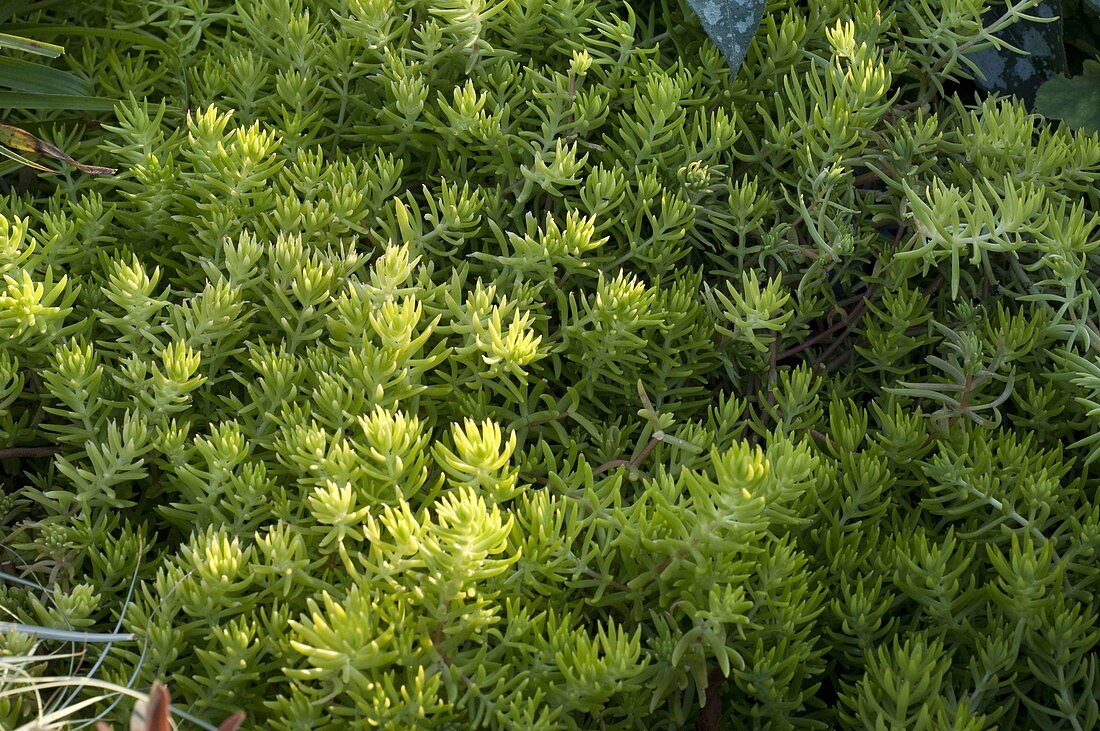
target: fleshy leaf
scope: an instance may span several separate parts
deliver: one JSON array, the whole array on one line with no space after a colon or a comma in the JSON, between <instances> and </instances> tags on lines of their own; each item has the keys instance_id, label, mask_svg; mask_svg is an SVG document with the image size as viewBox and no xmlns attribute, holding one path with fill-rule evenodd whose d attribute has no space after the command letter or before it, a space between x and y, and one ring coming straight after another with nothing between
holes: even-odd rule
<instances>
[{"instance_id":1,"label":"fleshy leaf","mask_svg":"<svg viewBox=\"0 0 1100 731\"><path fill-rule=\"evenodd\" d=\"M1039 90L1035 102L1035 109L1045 117L1060 119L1069 125L1093 133L1100 132L1100 61L1085 61L1082 75L1070 78L1057 77L1045 83Z\"/></svg>"},{"instance_id":2,"label":"fleshy leaf","mask_svg":"<svg viewBox=\"0 0 1100 731\"><path fill-rule=\"evenodd\" d=\"M746 54L763 14L767 0L687 0L690 6L699 17L702 27L715 44L720 48L730 67L731 74L735 74Z\"/></svg>"}]
</instances>

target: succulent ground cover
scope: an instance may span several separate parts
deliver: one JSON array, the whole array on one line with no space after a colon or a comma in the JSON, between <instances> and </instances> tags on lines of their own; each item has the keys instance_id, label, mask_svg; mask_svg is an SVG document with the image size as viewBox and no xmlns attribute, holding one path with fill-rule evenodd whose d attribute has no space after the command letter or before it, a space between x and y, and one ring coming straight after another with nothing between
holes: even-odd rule
<instances>
[{"instance_id":1,"label":"succulent ground cover","mask_svg":"<svg viewBox=\"0 0 1100 731\"><path fill-rule=\"evenodd\" d=\"M38 133L79 160L120 170L112 178L68 172L11 189L0 203L0 602L7 621L75 635L4 627L0 640L0 728L128 716L112 689L169 684L174 708L213 722L244 709L252 726L272 729L1093 728L1098 724L1100 366L1099 137L1046 122L1011 99L974 97L965 54L988 41L988 8L1011 24L1030 4L990 5L970 0L772 2L736 77L682 4L609 0L108 0L52 7L36 21L149 33L67 40L69 69L119 105L103 118L39 115Z\"/></svg>"}]
</instances>

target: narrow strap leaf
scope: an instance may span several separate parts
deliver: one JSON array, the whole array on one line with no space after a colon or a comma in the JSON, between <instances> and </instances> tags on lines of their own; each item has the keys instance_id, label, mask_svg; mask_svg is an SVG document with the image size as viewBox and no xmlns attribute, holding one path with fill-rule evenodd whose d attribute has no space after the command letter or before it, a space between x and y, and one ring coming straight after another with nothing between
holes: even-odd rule
<instances>
[{"instance_id":1,"label":"narrow strap leaf","mask_svg":"<svg viewBox=\"0 0 1100 731\"><path fill-rule=\"evenodd\" d=\"M71 631L53 629L34 625L29 625L20 623L0 622L0 632L10 632L14 631L47 639L69 642L88 643L105 643L121 641L132 641L136 636L129 633L102 633Z\"/></svg>"},{"instance_id":2,"label":"narrow strap leaf","mask_svg":"<svg viewBox=\"0 0 1100 731\"><path fill-rule=\"evenodd\" d=\"M118 101L110 98L79 95L57 94L45 94L28 92L0 91L0 109L55 109L89 111L112 111Z\"/></svg>"},{"instance_id":3,"label":"narrow strap leaf","mask_svg":"<svg viewBox=\"0 0 1100 731\"><path fill-rule=\"evenodd\" d=\"M0 58L0 87L26 92L79 95L86 92L85 82L73 74L38 63L12 58Z\"/></svg>"},{"instance_id":4,"label":"narrow strap leaf","mask_svg":"<svg viewBox=\"0 0 1100 731\"><path fill-rule=\"evenodd\" d=\"M143 31L109 28L56 25L15 24L4 26L10 31L50 37L57 36L80 36L113 39L156 50L168 52L171 48L169 44L152 34Z\"/></svg>"},{"instance_id":5,"label":"narrow strap leaf","mask_svg":"<svg viewBox=\"0 0 1100 731\"><path fill-rule=\"evenodd\" d=\"M59 148L19 128L0 124L0 145L5 145L18 150L35 153L62 160L89 174L114 174L118 169L86 165L77 161Z\"/></svg>"},{"instance_id":6,"label":"narrow strap leaf","mask_svg":"<svg viewBox=\"0 0 1100 731\"><path fill-rule=\"evenodd\" d=\"M46 167L23 156L9 149L0 143L0 155L20 164L31 168L40 172L59 174L61 171Z\"/></svg>"},{"instance_id":7,"label":"narrow strap leaf","mask_svg":"<svg viewBox=\"0 0 1100 731\"><path fill-rule=\"evenodd\" d=\"M20 51L37 55L55 58L64 53L64 48L58 45L42 41L4 33L0 33L0 48Z\"/></svg>"}]
</instances>

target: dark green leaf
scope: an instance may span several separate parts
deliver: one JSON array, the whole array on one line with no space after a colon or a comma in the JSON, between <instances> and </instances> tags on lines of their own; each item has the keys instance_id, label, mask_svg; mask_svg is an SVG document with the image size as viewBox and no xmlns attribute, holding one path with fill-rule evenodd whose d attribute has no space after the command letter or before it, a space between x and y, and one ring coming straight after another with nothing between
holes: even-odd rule
<instances>
[{"instance_id":1,"label":"dark green leaf","mask_svg":"<svg viewBox=\"0 0 1100 731\"><path fill-rule=\"evenodd\" d=\"M10 58L0 58L0 87L20 91L47 94L58 94L79 95L86 92L85 83L78 77L66 72L36 63Z\"/></svg>"},{"instance_id":2,"label":"dark green leaf","mask_svg":"<svg viewBox=\"0 0 1100 731\"><path fill-rule=\"evenodd\" d=\"M998 34L998 38L1018 50L992 48L969 54L969 58L978 66L983 75L975 81L984 89L997 94L1014 95L1027 102L1031 102L1041 84L1067 71L1060 0L1045 0L1027 13L1038 18L1060 18L1054 21L1041 22L1025 21L1017 22ZM1003 13L1003 7L998 5L985 16L990 23Z\"/></svg>"},{"instance_id":3,"label":"dark green leaf","mask_svg":"<svg viewBox=\"0 0 1100 731\"><path fill-rule=\"evenodd\" d=\"M1047 82L1040 88L1035 101L1035 109L1045 117L1060 119L1069 125L1093 133L1100 132L1100 61L1085 61L1082 75L1072 78L1058 77Z\"/></svg>"},{"instance_id":4,"label":"dark green leaf","mask_svg":"<svg viewBox=\"0 0 1100 731\"><path fill-rule=\"evenodd\" d=\"M112 111L118 100L109 98L80 95L48 94L0 91L0 110L13 109L58 109L84 111Z\"/></svg>"},{"instance_id":5,"label":"dark green leaf","mask_svg":"<svg viewBox=\"0 0 1100 731\"><path fill-rule=\"evenodd\" d=\"M688 0L688 3L698 16L703 28L716 45L720 48L730 67L731 74L735 74L746 54L766 7L766 0Z\"/></svg>"},{"instance_id":6,"label":"dark green leaf","mask_svg":"<svg viewBox=\"0 0 1100 731\"><path fill-rule=\"evenodd\" d=\"M140 31L76 26L23 24L25 25L8 25L4 28L13 32L26 33L36 37L79 36L107 38L124 42L137 46L142 46L160 51L165 51L169 50L169 45L152 34Z\"/></svg>"},{"instance_id":7,"label":"dark green leaf","mask_svg":"<svg viewBox=\"0 0 1100 731\"><path fill-rule=\"evenodd\" d=\"M64 0L37 0L35 3L28 0L7 0L0 3L0 19L4 19L11 18L17 15L24 16L32 15L37 12L46 10L54 6L63 4Z\"/></svg>"}]
</instances>

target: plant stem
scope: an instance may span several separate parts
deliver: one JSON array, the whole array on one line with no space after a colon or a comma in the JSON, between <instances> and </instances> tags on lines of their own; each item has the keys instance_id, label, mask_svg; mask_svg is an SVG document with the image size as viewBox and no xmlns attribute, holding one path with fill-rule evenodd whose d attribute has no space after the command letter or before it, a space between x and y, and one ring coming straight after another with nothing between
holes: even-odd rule
<instances>
[{"instance_id":1,"label":"plant stem","mask_svg":"<svg viewBox=\"0 0 1100 731\"><path fill-rule=\"evenodd\" d=\"M62 450L60 446L52 445L50 446L39 446L11 447L0 450L0 459L9 458L26 458L47 457L58 453Z\"/></svg>"}]
</instances>

